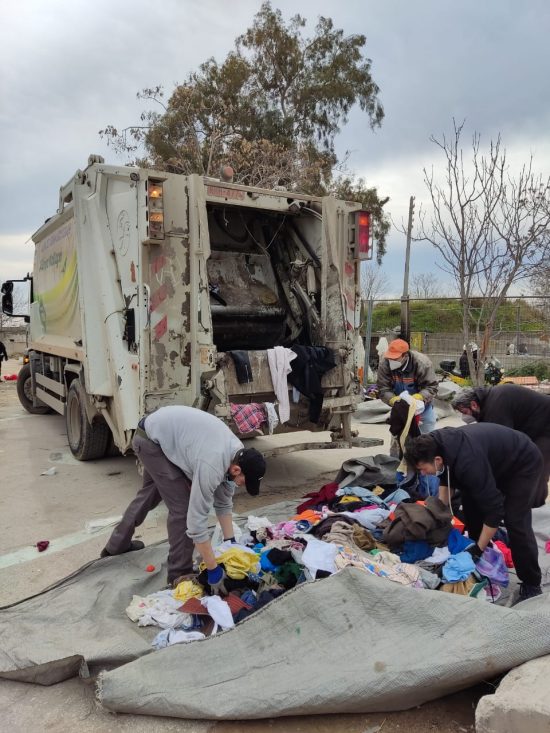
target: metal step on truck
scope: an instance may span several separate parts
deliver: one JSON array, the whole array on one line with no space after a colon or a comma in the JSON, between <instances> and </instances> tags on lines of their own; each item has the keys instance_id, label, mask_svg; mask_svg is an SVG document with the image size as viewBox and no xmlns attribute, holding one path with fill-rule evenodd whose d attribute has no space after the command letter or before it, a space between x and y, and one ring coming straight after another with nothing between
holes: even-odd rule
<instances>
[{"instance_id":1,"label":"metal step on truck","mask_svg":"<svg viewBox=\"0 0 550 733\"><path fill-rule=\"evenodd\" d=\"M266 455L308 448L379 444L380 440L357 439L351 428L351 414L362 399L354 355L360 311L359 272L361 260L369 257L369 215L358 204L286 191L253 188L222 180L123 166L106 165L100 156L90 156L86 169L80 170L60 189L58 210L32 237L35 247L33 274L23 279L29 285L29 361L21 370L18 382L19 399L28 412L42 414L53 411L64 414L70 450L80 460L96 459L117 449L126 454L139 418L163 405L185 404L214 413L239 433L231 414L231 404L277 402L268 361L268 350L278 346L328 347L337 365L322 377L323 402L319 421L311 424L307 397L290 397L290 419L274 432L331 430L331 441L301 443L264 451ZM240 384L231 353L245 352L253 380ZM2 284L2 310L13 317L13 280Z\"/></svg>"}]
</instances>

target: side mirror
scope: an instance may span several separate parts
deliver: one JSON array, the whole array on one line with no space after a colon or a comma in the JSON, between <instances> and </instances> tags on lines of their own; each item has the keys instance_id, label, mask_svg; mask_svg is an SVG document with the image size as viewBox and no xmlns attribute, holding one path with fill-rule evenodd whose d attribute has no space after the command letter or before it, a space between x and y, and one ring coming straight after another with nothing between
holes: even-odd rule
<instances>
[{"instance_id":1,"label":"side mirror","mask_svg":"<svg viewBox=\"0 0 550 733\"><path fill-rule=\"evenodd\" d=\"M7 315L12 316L13 314L13 289L14 285L12 281L7 281L2 284L1 290L2 296L2 312Z\"/></svg>"},{"instance_id":2,"label":"side mirror","mask_svg":"<svg viewBox=\"0 0 550 733\"><path fill-rule=\"evenodd\" d=\"M29 304L32 300L32 276L28 275L24 279L18 280L6 280L1 286L0 291L2 295L2 312L7 316L13 318L23 318L27 323L31 321L28 314L28 308ZM26 311L26 313L14 313L14 299L16 309ZM25 285L18 285L14 294L14 283L21 283Z\"/></svg>"}]
</instances>

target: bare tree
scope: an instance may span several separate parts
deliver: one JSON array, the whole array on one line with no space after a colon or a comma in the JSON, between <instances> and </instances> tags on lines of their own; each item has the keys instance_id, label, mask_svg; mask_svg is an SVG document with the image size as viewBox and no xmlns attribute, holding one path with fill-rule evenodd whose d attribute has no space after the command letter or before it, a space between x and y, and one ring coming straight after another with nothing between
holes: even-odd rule
<instances>
[{"instance_id":1,"label":"bare tree","mask_svg":"<svg viewBox=\"0 0 550 733\"><path fill-rule=\"evenodd\" d=\"M431 242L443 259L439 266L454 278L462 303L462 320L464 343L475 341L482 346L477 371L471 353L468 353L470 372L478 385L483 382L483 363L499 309L512 284L528 278L547 261L549 251L550 215L550 178L544 179L533 172L533 158L524 165L515 177L510 174L505 152L499 136L486 153L480 152L480 136L475 132L472 142L471 160L466 164L460 140L464 125L454 122L452 138L431 139L443 154L445 162L444 176L441 183L432 170L424 170L424 178L433 207L429 218L423 210L420 215L420 231L418 239Z\"/></svg>"},{"instance_id":2,"label":"bare tree","mask_svg":"<svg viewBox=\"0 0 550 733\"><path fill-rule=\"evenodd\" d=\"M361 273L361 296L363 300L376 300L388 290L389 284L388 276L383 271L379 265L367 263L363 265Z\"/></svg>"},{"instance_id":3,"label":"bare tree","mask_svg":"<svg viewBox=\"0 0 550 733\"><path fill-rule=\"evenodd\" d=\"M439 279L432 273L420 273L415 275L411 279L411 285L410 289L412 297L417 298L426 299L439 297Z\"/></svg>"}]
</instances>

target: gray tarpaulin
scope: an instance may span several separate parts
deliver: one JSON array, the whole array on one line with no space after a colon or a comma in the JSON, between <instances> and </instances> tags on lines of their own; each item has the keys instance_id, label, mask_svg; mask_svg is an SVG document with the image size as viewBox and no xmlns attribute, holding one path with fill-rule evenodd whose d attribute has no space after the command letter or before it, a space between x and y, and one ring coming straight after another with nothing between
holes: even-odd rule
<instances>
[{"instance_id":1,"label":"gray tarpaulin","mask_svg":"<svg viewBox=\"0 0 550 733\"><path fill-rule=\"evenodd\" d=\"M209 639L152 652L149 642L158 629L140 629L126 618L124 611L133 594L144 595L160 588L164 580L164 569L150 575L143 570L150 562L159 568L166 555L166 543L139 552L95 562L48 591L0 612L0 676L49 684L86 670L110 669L99 677L98 696L104 707L115 711L190 718L246 719L301 714L388 711L409 708L491 677L533 658L550 653L550 596L544 595L511 609L482 601L433 591L409 589L351 568L328 578L296 587L232 629ZM534 511L538 539L541 546L550 535L550 506ZM292 515L292 506L281 504L277 514L266 507L254 512L278 519ZM541 556L545 583L549 581L550 555Z\"/></svg>"}]
</instances>

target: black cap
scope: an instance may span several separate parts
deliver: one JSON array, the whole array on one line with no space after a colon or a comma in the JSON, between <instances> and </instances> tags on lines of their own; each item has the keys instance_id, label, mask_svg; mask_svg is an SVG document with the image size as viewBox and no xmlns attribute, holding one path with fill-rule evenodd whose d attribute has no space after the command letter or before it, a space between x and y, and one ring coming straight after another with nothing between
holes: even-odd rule
<instances>
[{"instance_id":1,"label":"black cap","mask_svg":"<svg viewBox=\"0 0 550 733\"><path fill-rule=\"evenodd\" d=\"M248 493L255 496L259 494L260 482L265 473L266 465L265 459L259 451L253 448L249 448L241 451L238 455L237 462L245 477L245 485Z\"/></svg>"}]
</instances>

